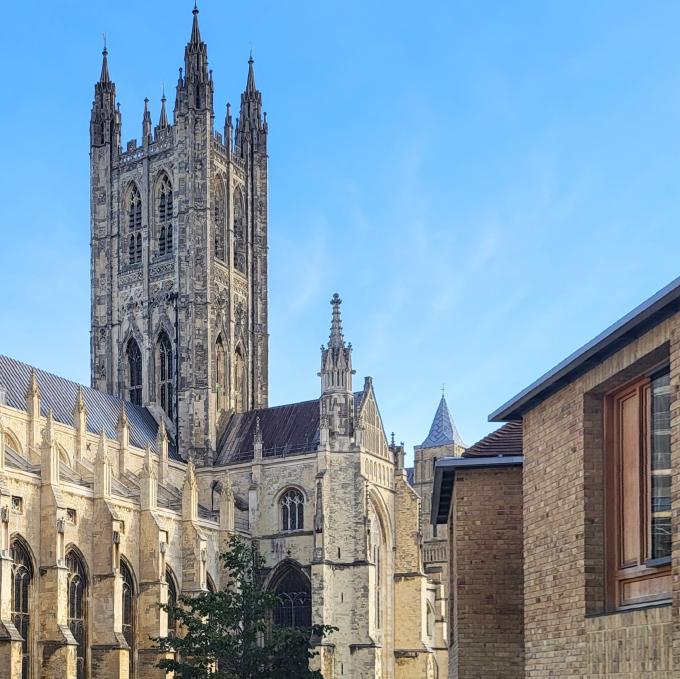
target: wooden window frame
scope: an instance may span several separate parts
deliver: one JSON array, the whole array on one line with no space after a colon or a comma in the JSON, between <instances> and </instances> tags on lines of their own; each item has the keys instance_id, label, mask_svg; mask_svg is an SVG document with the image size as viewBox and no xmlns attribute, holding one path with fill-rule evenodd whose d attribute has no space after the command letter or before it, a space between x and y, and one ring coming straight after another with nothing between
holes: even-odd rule
<instances>
[{"instance_id":1,"label":"wooden window frame","mask_svg":"<svg viewBox=\"0 0 680 679\"><path fill-rule=\"evenodd\" d=\"M605 548L606 606L608 611L621 610L669 602L672 596L671 558L651 559L651 454L652 450L651 433L651 388L652 378L668 368L667 364L663 364L605 395L604 428ZM638 541L636 558L625 564L623 554L625 537L623 496L626 470L622 462L624 451L622 416L622 404L629 398L637 398L638 469L636 490L639 508L638 530L630 532L628 536L637 534ZM632 479L635 485L635 473L628 477L627 484Z\"/></svg>"}]
</instances>

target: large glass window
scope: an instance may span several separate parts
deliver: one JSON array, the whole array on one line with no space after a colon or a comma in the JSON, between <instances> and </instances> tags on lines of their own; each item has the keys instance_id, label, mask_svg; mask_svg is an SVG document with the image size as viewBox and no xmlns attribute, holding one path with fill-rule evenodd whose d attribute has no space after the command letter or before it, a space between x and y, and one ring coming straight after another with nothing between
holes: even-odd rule
<instances>
[{"instance_id":1,"label":"large glass window","mask_svg":"<svg viewBox=\"0 0 680 679\"><path fill-rule=\"evenodd\" d=\"M667 368L625 386L608 397L605 431L605 453L608 608L626 607L670 598L671 515L670 376Z\"/></svg>"},{"instance_id":2,"label":"large glass window","mask_svg":"<svg viewBox=\"0 0 680 679\"><path fill-rule=\"evenodd\" d=\"M135 627L134 623L135 607L135 596L134 583L131 571L125 561L121 560L120 565L120 570L123 581L122 590L122 631L129 648L129 675L130 679L134 678L135 656Z\"/></svg>"},{"instance_id":3,"label":"large glass window","mask_svg":"<svg viewBox=\"0 0 680 679\"><path fill-rule=\"evenodd\" d=\"M289 531L302 530L304 527L304 498L301 492L296 489L290 489L284 493L280 500L282 529L284 531Z\"/></svg>"},{"instance_id":4,"label":"large glass window","mask_svg":"<svg viewBox=\"0 0 680 679\"><path fill-rule=\"evenodd\" d=\"M129 244L128 251L128 260L129 264L137 264L142 262L142 239L141 235L142 219L142 206L140 193L136 184L133 184L128 192L127 201L127 217L128 239Z\"/></svg>"},{"instance_id":5,"label":"large glass window","mask_svg":"<svg viewBox=\"0 0 680 679\"><path fill-rule=\"evenodd\" d=\"M25 547L20 541L14 540L11 547L12 567L12 584L11 616L12 622L22 638L22 679L29 679L30 674L31 618L30 614L31 604L31 588L33 572L31 560Z\"/></svg>"},{"instance_id":6,"label":"large glass window","mask_svg":"<svg viewBox=\"0 0 680 679\"><path fill-rule=\"evenodd\" d=\"M274 587L279 601L273 612L273 621L275 625L283 627L290 627L307 628L311 627L311 595L309 581L297 568L289 567Z\"/></svg>"},{"instance_id":7,"label":"large glass window","mask_svg":"<svg viewBox=\"0 0 680 679\"><path fill-rule=\"evenodd\" d=\"M86 675L86 660L87 638L86 613L86 590L87 584L84 566L78 554L71 550L66 557L68 572L67 588L68 592L68 626L77 644L76 653L76 679L84 679Z\"/></svg>"}]
</instances>

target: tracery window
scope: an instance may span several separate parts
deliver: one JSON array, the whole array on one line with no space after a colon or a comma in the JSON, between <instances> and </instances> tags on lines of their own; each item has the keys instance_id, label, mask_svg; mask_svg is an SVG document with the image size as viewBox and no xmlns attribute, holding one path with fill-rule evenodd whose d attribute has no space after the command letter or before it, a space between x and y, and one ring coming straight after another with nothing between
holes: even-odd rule
<instances>
[{"instance_id":1,"label":"tracery window","mask_svg":"<svg viewBox=\"0 0 680 679\"><path fill-rule=\"evenodd\" d=\"M224 262L226 258L225 245L225 212L226 205L224 188L222 179L218 177L216 183L214 194L214 200L213 213L215 234L214 239L215 257Z\"/></svg>"},{"instance_id":2,"label":"tracery window","mask_svg":"<svg viewBox=\"0 0 680 679\"><path fill-rule=\"evenodd\" d=\"M273 611L273 623L280 627L286 627L307 628L311 627L311 593L309 581L299 569L292 567L287 567L286 572L276 584L275 591L279 600Z\"/></svg>"},{"instance_id":3,"label":"tracery window","mask_svg":"<svg viewBox=\"0 0 680 679\"><path fill-rule=\"evenodd\" d=\"M12 622L22 638L22 664L21 679L30 679L30 664L31 622L30 618L31 600L31 588L33 573L31 559L22 541L14 540L11 547L12 569L12 581L11 618Z\"/></svg>"},{"instance_id":4,"label":"tracery window","mask_svg":"<svg viewBox=\"0 0 680 679\"><path fill-rule=\"evenodd\" d=\"M128 254L128 264L135 264L141 263L142 259L142 238L141 234L142 220L142 211L141 198L137 184L132 184L131 188L128 193L126 204L127 212Z\"/></svg>"},{"instance_id":5,"label":"tracery window","mask_svg":"<svg viewBox=\"0 0 680 679\"><path fill-rule=\"evenodd\" d=\"M215 375L217 395L217 410L218 414L223 410L228 409L227 396L226 363L226 354L224 345L221 335L217 340L216 344L215 359Z\"/></svg>"},{"instance_id":6,"label":"tracery window","mask_svg":"<svg viewBox=\"0 0 680 679\"><path fill-rule=\"evenodd\" d=\"M176 637L178 623L174 609L177 605L178 599L178 593L174 575L169 567L166 567L166 580L168 589L167 600L168 607L167 620L168 637L172 638Z\"/></svg>"},{"instance_id":7,"label":"tracery window","mask_svg":"<svg viewBox=\"0 0 680 679\"><path fill-rule=\"evenodd\" d=\"M246 270L246 216L243 195L240 189L236 189L234 196L234 265L237 270L245 274Z\"/></svg>"},{"instance_id":8,"label":"tracery window","mask_svg":"<svg viewBox=\"0 0 680 679\"><path fill-rule=\"evenodd\" d=\"M161 407L172 421L173 417L173 352L171 343L166 333L162 332L159 337L157 344L156 355L157 387L157 393L159 397Z\"/></svg>"},{"instance_id":9,"label":"tracery window","mask_svg":"<svg viewBox=\"0 0 680 679\"><path fill-rule=\"evenodd\" d=\"M134 678L135 642L135 627L134 623L135 607L135 597L134 582L130 568L125 561L121 559L120 564L120 570L123 581L122 590L122 631L129 648L129 675L130 679Z\"/></svg>"},{"instance_id":10,"label":"tracery window","mask_svg":"<svg viewBox=\"0 0 680 679\"><path fill-rule=\"evenodd\" d=\"M173 192L172 185L168 176L164 173L161 178L157 189L158 203L158 221L157 225L158 243L158 251L161 256L172 253L173 247Z\"/></svg>"},{"instance_id":11,"label":"tracery window","mask_svg":"<svg viewBox=\"0 0 680 679\"><path fill-rule=\"evenodd\" d=\"M127 365L127 374L128 398L132 403L142 406L142 356L138 344L132 337L128 342L126 351Z\"/></svg>"},{"instance_id":12,"label":"tracery window","mask_svg":"<svg viewBox=\"0 0 680 679\"><path fill-rule=\"evenodd\" d=\"M304 498L301 492L296 489L290 489L283 494L280 500L282 528L283 531L287 531L302 530L304 526Z\"/></svg>"},{"instance_id":13,"label":"tracery window","mask_svg":"<svg viewBox=\"0 0 680 679\"><path fill-rule=\"evenodd\" d=\"M66 563L68 571L67 587L68 591L68 616L67 620L70 631L77 643L76 652L76 679L84 679L86 675L86 660L87 638L86 613L86 594L87 582L84 566L79 556L75 551L71 550L66 557Z\"/></svg>"}]
</instances>

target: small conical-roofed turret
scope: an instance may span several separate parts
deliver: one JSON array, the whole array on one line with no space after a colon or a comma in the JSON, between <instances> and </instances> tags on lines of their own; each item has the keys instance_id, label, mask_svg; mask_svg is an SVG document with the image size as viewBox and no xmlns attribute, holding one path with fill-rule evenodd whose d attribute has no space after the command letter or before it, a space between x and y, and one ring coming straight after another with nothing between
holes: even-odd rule
<instances>
[{"instance_id":1,"label":"small conical-roofed turret","mask_svg":"<svg viewBox=\"0 0 680 679\"><path fill-rule=\"evenodd\" d=\"M237 128L237 144L241 155L247 158L247 150L252 145L253 150L266 144L266 127L262 111L262 96L255 83L254 66L254 60L251 52L248 62L248 73L246 87L241 96L241 105Z\"/></svg>"},{"instance_id":2,"label":"small conical-roofed turret","mask_svg":"<svg viewBox=\"0 0 680 679\"><path fill-rule=\"evenodd\" d=\"M149 101L148 97L145 97L144 102L143 127L143 132L142 139L143 143L147 143L151 141L151 134L152 126L151 115L149 109Z\"/></svg>"},{"instance_id":3,"label":"small conical-roofed turret","mask_svg":"<svg viewBox=\"0 0 680 679\"><path fill-rule=\"evenodd\" d=\"M332 311L332 319L328 345L321 348L321 370L319 374L322 381L322 393L333 392L352 392L352 375L353 375L351 354L352 350L351 344L346 344L344 340L340 310L342 301L338 293L335 293L331 299Z\"/></svg>"},{"instance_id":4,"label":"small conical-roofed turret","mask_svg":"<svg viewBox=\"0 0 680 679\"><path fill-rule=\"evenodd\" d=\"M191 109L212 109L213 95L213 83L208 67L207 46L201 37L198 18L199 10L195 4L193 12L192 30L190 40L186 45L184 58L185 68L184 77L180 74L177 91L176 109L182 110Z\"/></svg>"},{"instance_id":5,"label":"small conical-roofed turret","mask_svg":"<svg viewBox=\"0 0 680 679\"><path fill-rule=\"evenodd\" d=\"M101 146L107 143L111 143L117 148L120 129L120 116L115 104L116 92L115 85L110 78L108 60L108 51L105 43L102 53L102 63L99 81L95 85L95 95L91 115L91 145L96 146Z\"/></svg>"},{"instance_id":6,"label":"small conical-roofed turret","mask_svg":"<svg viewBox=\"0 0 680 679\"><path fill-rule=\"evenodd\" d=\"M108 62L108 51L105 43L104 48L102 52L102 66L101 71L100 78L99 82L103 84L111 82L109 73Z\"/></svg>"},{"instance_id":7,"label":"small conical-roofed turret","mask_svg":"<svg viewBox=\"0 0 680 679\"><path fill-rule=\"evenodd\" d=\"M456 427L448 407L444 394L443 393L431 425L428 435L420 447L427 448L453 444L463 447L466 447Z\"/></svg>"}]
</instances>

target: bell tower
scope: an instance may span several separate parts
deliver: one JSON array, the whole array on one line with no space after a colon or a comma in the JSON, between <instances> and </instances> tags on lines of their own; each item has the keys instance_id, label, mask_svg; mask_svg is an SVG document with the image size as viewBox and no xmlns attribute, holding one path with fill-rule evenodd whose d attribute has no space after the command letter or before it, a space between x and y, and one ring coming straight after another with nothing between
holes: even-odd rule
<instances>
[{"instance_id":1,"label":"bell tower","mask_svg":"<svg viewBox=\"0 0 680 679\"><path fill-rule=\"evenodd\" d=\"M149 102L145 99L140 142L134 139L121 146L122 117L109 71L108 51L104 49L101 76L96 84L91 119L91 386L148 407L174 437L183 456L195 458L197 464L210 464L223 425L229 413L267 406L268 396L267 235L267 124L260 91L255 86L254 62L251 55L239 117L234 125L230 104L226 106L223 134L215 130L213 73L208 67L208 50L199 30L198 9L194 7L191 34L177 82L173 117L170 121L163 92L157 126L153 126Z\"/></svg>"}]
</instances>

